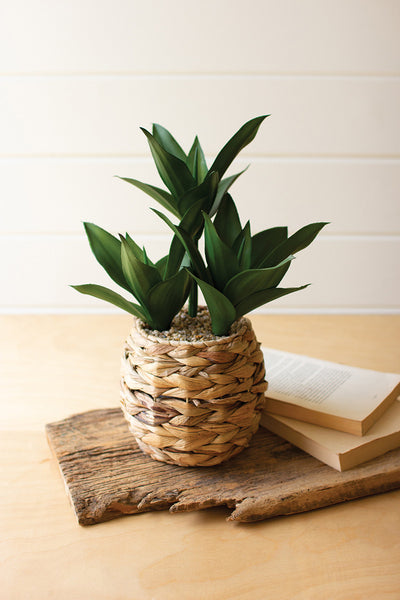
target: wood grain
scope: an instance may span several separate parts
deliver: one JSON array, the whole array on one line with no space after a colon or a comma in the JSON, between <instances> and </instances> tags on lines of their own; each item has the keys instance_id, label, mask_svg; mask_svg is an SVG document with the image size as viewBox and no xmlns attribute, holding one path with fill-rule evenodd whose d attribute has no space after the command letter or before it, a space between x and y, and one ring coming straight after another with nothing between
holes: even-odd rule
<instances>
[{"instance_id":1,"label":"wood grain","mask_svg":"<svg viewBox=\"0 0 400 600\"><path fill-rule=\"evenodd\" d=\"M154 461L139 450L119 409L105 409L85 412L46 426L49 442L58 461L78 522L84 526L110 520L121 515L168 509L172 512L190 511L224 505L234 509L228 520L249 522L261 520L279 515L298 513L348 500L400 488L400 449L392 452L344 473L339 473L264 429L259 430L250 446L237 457L218 467L200 468L182 468Z\"/></svg>"}]
</instances>

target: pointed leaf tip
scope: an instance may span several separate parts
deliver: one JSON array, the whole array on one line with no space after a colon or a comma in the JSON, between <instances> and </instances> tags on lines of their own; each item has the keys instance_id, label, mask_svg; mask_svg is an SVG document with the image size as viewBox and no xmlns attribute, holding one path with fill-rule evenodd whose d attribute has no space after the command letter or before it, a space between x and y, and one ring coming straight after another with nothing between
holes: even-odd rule
<instances>
[{"instance_id":1,"label":"pointed leaf tip","mask_svg":"<svg viewBox=\"0 0 400 600\"><path fill-rule=\"evenodd\" d=\"M131 291L124 276L121 263L120 250L121 244L119 240L111 234L93 223L84 222L84 228L93 254L98 262L115 282L126 290Z\"/></svg>"},{"instance_id":2,"label":"pointed leaf tip","mask_svg":"<svg viewBox=\"0 0 400 600\"><path fill-rule=\"evenodd\" d=\"M191 188L195 186L196 182L185 162L175 156L166 150L148 130L141 128L143 132L147 137L154 162L161 178L169 190L175 197L179 197Z\"/></svg>"},{"instance_id":3,"label":"pointed leaf tip","mask_svg":"<svg viewBox=\"0 0 400 600\"><path fill-rule=\"evenodd\" d=\"M217 156L210 170L217 170L221 178L242 149L248 145L255 137L261 124L268 115L261 115L263 116L253 118L244 124L230 139L221 150Z\"/></svg>"},{"instance_id":4,"label":"pointed leaf tip","mask_svg":"<svg viewBox=\"0 0 400 600\"><path fill-rule=\"evenodd\" d=\"M106 301L139 318L146 321L148 316L145 308L127 300L119 294L103 286L95 284L84 284L82 285L71 285L70 287L83 294L89 295L102 300Z\"/></svg>"},{"instance_id":5,"label":"pointed leaf tip","mask_svg":"<svg viewBox=\"0 0 400 600\"><path fill-rule=\"evenodd\" d=\"M152 130L154 137L158 142L166 151L175 156L184 162L186 162L187 157L184 151L180 145L170 132L164 127L157 123L153 123Z\"/></svg>"}]
</instances>

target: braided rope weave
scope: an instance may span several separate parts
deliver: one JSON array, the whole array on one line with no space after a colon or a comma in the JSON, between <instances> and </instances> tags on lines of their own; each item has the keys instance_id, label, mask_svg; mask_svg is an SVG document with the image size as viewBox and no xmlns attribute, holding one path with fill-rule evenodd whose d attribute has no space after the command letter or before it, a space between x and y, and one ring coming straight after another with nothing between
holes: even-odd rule
<instances>
[{"instance_id":1,"label":"braided rope weave","mask_svg":"<svg viewBox=\"0 0 400 600\"><path fill-rule=\"evenodd\" d=\"M249 320L242 317L237 324L236 332L227 337L191 342L167 340L145 332L141 321L134 317L134 324L125 346L122 361L121 396L122 409L141 450L157 460L183 466L209 466L218 464L237 454L247 445L258 427L267 387L262 353Z\"/></svg>"}]
</instances>

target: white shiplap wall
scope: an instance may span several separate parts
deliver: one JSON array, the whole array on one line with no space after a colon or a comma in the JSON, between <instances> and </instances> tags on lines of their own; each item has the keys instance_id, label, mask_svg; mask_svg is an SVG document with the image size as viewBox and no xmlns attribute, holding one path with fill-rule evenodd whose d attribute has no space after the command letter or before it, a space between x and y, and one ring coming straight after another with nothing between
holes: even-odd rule
<instances>
[{"instance_id":1,"label":"white shiplap wall","mask_svg":"<svg viewBox=\"0 0 400 600\"><path fill-rule=\"evenodd\" d=\"M2 284L0 311L109 310L108 306L70 290L68 283L99 282L107 285L107 278L92 257L82 232L81 220L90 220L115 232L127 230L155 256L166 251L169 234L148 208L154 204L137 190L112 176L118 174L160 184L139 126L159 122L171 129L187 148L197 132L210 160L239 126L254 115L271 113L254 141L235 163L235 171L251 162L251 169L236 183L233 192L243 219L251 218L254 230L287 223L292 231L311 221L332 221L315 243L298 257L284 281L288 285L314 282L308 289L267 306L274 311L327 311L374 312L399 311L400 199L400 3L396 0L247 0L206 0L199 4L180 0L135 2L126 0L10 0L2 3L0 19L0 255Z\"/></svg>"}]
</instances>

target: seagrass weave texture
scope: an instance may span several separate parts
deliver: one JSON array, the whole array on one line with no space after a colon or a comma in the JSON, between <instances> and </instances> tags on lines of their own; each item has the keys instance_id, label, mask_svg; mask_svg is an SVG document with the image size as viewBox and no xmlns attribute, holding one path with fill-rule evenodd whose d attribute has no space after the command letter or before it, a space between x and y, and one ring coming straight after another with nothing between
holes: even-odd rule
<instances>
[{"instance_id":1,"label":"seagrass weave texture","mask_svg":"<svg viewBox=\"0 0 400 600\"><path fill-rule=\"evenodd\" d=\"M133 326L125 346L122 361L121 396L122 408L140 448L154 459L183 466L210 466L223 462L238 453L246 446L258 427L267 387L262 353L249 320L241 317L234 333L228 337L190 342L162 339L144 331L140 320L134 318Z\"/></svg>"}]
</instances>

